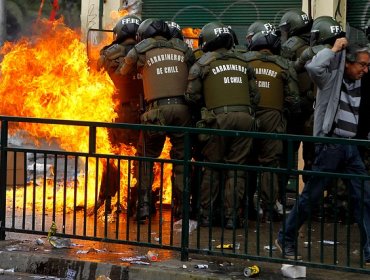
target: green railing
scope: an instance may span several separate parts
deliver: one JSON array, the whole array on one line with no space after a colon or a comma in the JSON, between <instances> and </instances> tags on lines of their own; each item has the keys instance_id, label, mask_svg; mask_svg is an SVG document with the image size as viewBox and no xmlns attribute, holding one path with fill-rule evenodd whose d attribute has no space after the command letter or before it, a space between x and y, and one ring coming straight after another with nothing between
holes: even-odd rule
<instances>
[{"instance_id":1,"label":"green railing","mask_svg":"<svg viewBox=\"0 0 370 280\"><path fill-rule=\"evenodd\" d=\"M235 224L233 229L226 229L222 226L225 218L221 211L224 197L222 182L220 199L211 211L211 216L216 215L218 223L204 227L200 226L201 218L199 212L199 189L202 177L202 170L207 167L217 170L242 171L248 174L256 173L257 181L246 181L244 193L256 185L257 191L254 197L257 213L260 202L259 187L261 172L275 173L289 182L288 187L283 189L281 197L287 197L287 203L283 205L283 220L286 216L289 206L293 205L299 193L299 182L302 175L331 177L334 181L358 178L364 182L369 181L370 177L358 175L307 171L297 167L295 146L297 142L334 143L357 145L365 148L369 146L369 141L253 132L201 129L186 127L163 127L142 125L11 117L1 116L0 219L0 239L4 240L7 232L14 232L47 235L51 225L54 221L58 230L56 236L137 245L172 250L181 252L181 260L187 260L190 254L203 254L235 258L250 259L269 262L297 264L306 266L364 273L370 272L364 268L362 251L360 247L361 239L356 225L352 223L349 211L352 201L345 195L346 213L341 221L335 207L329 221L326 213L324 194L323 199L308 220L298 239L298 248L302 253L304 261L285 260L273 245L282 222L263 222L260 215L253 218L249 217L247 196L243 201L244 210L241 214L234 209L234 217L240 215L242 222L240 226ZM250 137L254 139L277 139L287 143L287 163L285 167L269 167L254 165L241 165L196 161L192 156L195 136L201 133L230 137ZM107 168L108 175L115 176L121 185L113 205L126 205L133 183L132 166L141 162L149 162L156 167L159 184L157 191L158 199L155 215L149 217L147 223L140 223L125 212L94 211L92 215L88 215L89 206L96 204L100 183L99 174L103 168ZM140 157L133 154L107 154L99 151L100 144L100 129L123 129L148 130L184 133L185 156L183 160L174 160L163 158ZM8 139L13 139L14 135L25 135L31 124L33 128L40 126L51 126L81 127L88 130L76 137L81 137L80 141L86 143L86 151L70 150L30 144L18 146L11 145ZM165 177L169 175L164 168L172 164L184 165L184 182L183 201L189 202L183 205L181 225L175 218L171 201L163 204L166 186ZM334 203L338 203L337 192L338 184L333 184ZM109 166L111 162L121 171L115 174Z\"/></svg>"}]
</instances>

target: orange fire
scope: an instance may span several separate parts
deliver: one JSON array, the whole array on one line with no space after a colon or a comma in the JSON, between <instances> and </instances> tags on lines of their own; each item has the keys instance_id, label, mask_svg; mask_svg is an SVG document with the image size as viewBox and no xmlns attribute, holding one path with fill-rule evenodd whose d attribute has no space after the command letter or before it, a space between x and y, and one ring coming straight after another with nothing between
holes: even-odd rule
<instances>
[{"instance_id":1,"label":"orange fire","mask_svg":"<svg viewBox=\"0 0 370 280\"><path fill-rule=\"evenodd\" d=\"M6 42L0 50L0 55L4 57L0 64L0 93L1 97L0 110L1 115L59 119L111 122L116 116L112 99L115 89L113 84L106 72L98 72L90 67L85 44L81 42L79 33L68 28L61 19L53 22L42 20L37 23L37 31L31 37L25 38L15 43ZM88 131L87 127L23 123L15 125L10 125L11 133L27 132L21 134L38 145L40 138L50 144L56 144L63 150L69 151L88 152ZM67 188L67 208L72 209L74 205L73 200L77 199L77 206L82 206L84 202L84 192L85 180L88 180L88 206L94 205L95 177L99 176L99 183L102 174L96 175L94 166L98 163L93 159L89 159L89 174L83 174L84 166L79 166L78 186L74 186L72 181L57 190L63 193L63 188ZM96 152L106 154L117 153L109 144L107 129L97 128ZM124 197L128 183L128 164L121 162L121 193ZM171 177L171 169L167 167L165 175L165 193L164 202L168 203L171 199L170 181L166 179ZM123 145L118 153L126 155L134 155L134 148ZM61 209L64 202L62 194L57 193L57 209ZM42 183L38 182L40 186L36 188L37 198L42 198ZM48 179L47 192L51 191L54 183ZM167 147L163 156L168 158L169 143L167 140ZM27 190L27 201L31 203L32 194ZM73 187L78 187L77 197L74 198ZM53 201L47 201L46 208L51 207ZM132 178L131 187L136 182ZM103 169L100 161L100 174ZM46 198L53 197L47 193ZM153 188L159 187L156 183Z\"/></svg>"},{"instance_id":2,"label":"orange fire","mask_svg":"<svg viewBox=\"0 0 370 280\"><path fill-rule=\"evenodd\" d=\"M198 41L201 30L202 29L196 28L186 27L181 29L184 36L185 40L188 44L190 47L191 45L193 49L197 49L198 47Z\"/></svg>"}]
</instances>

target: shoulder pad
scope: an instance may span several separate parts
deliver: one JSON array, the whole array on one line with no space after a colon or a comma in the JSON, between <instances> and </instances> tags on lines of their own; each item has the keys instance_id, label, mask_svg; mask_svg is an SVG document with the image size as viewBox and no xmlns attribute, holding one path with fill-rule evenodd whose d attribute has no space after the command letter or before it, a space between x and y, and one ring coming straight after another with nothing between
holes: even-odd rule
<instances>
[{"instance_id":1,"label":"shoulder pad","mask_svg":"<svg viewBox=\"0 0 370 280\"><path fill-rule=\"evenodd\" d=\"M104 54L106 58L111 60L116 59L119 57L126 56L127 54L127 52L124 46L117 44L115 44L104 50Z\"/></svg>"},{"instance_id":2,"label":"shoulder pad","mask_svg":"<svg viewBox=\"0 0 370 280\"><path fill-rule=\"evenodd\" d=\"M204 54L199 58L198 63L199 65L204 66L209 64L218 58L221 57L220 54L219 54L215 52L208 52Z\"/></svg>"},{"instance_id":3,"label":"shoulder pad","mask_svg":"<svg viewBox=\"0 0 370 280\"><path fill-rule=\"evenodd\" d=\"M236 50L237 49L231 49L233 50L229 50L226 54L225 52L225 56L239 59L240 60L246 61L246 60L243 54L245 53L242 53Z\"/></svg>"},{"instance_id":4,"label":"shoulder pad","mask_svg":"<svg viewBox=\"0 0 370 280\"><path fill-rule=\"evenodd\" d=\"M189 48L188 44L181 40L177 38L173 38L169 41L172 43L173 48L185 53L188 49Z\"/></svg>"},{"instance_id":5,"label":"shoulder pad","mask_svg":"<svg viewBox=\"0 0 370 280\"><path fill-rule=\"evenodd\" d=\"M144 53L149 50L155 47L156 47L156 40L152 38L147 38L138 43L135 47L136 51L139 53Z\"/></svg>"},{"instance_id":6,"label":"shoulder pad","mask_svg":"<svg viewBox=\"0 0 370 280\"><path fill-rule=\"evenodd\" d=\"M194 55L196 60L198 60L203 54L204 56L204 53L202 49L198 48L194 50L193 49L193 53Z\"/></svg>"},{"instance_id":7,"label":"shoulder pad","mask_svg":"<svg viewBox=\"0 0 370 280\"><path fill-rule=\"evenodd\" d=\"M239 53L244 53L248 52L248 50L246 46L240 45L236 45L235 47L235 51Z\"/></svg>"},{"instance_id":8,"label":"shoulder pad","mask_svg":"<svg viewBox=\"0 0 370 280\"><path fill-rule=\"evenodd\" d=\"M276 55L274 55L270 57L273 57L275 61L274 62L282 68L286 70L287 68L288 70L290 66L289 63L290 63L289 60L281 56Z\"/></svg>"},{"instance_id":9,"label":"shoulder pad","mask_svg":"<svg viewBox=\"0 0 370 280\"><path fill-rule=\"evenodd\" d=\"M256 51L249 51L245 53L244 52L243 56L245 60L249 62L250 61L256 60L259 59L260 55L260 53Z\"/></svg>"},{"instance_id":10,"label":"shoulder pad","mask_svg":"<svg viewBox=\"0 0 370 280\"><path fill-rule=\"evenodd\" d=\"M308 45L308 43L304 40L301 38L297 36L293 36L289 38L288 39L281 47L290 51L293 52L297 51L297 50L303 46Z\"/></svg>"}]
</instances>

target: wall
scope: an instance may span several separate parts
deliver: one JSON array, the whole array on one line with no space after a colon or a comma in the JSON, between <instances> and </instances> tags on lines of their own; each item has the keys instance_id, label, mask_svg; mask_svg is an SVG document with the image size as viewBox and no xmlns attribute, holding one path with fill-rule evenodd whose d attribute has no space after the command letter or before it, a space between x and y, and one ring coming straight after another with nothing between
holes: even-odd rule
<instances>
[{"instance_id":1,"label":"wall","mask_svg":"<svg viewBox=\"0 0 370 280\"><path fill-rule=\"evenodd\" d=\"M342 26L344 29L346 26L347 2L348 1L342 0L311 0L311 10L311 15L314 19L320 16L324 16L325 15L334 17ZM302 10L308 13L308 1L310 1L310 0L303 0L302 3Z\"/></svg>"},{"instance_id":2,"label":"wall","mask_svg":"<svg viewBox=\"0 0 370 280\"><path fill-rule=\"evenodd\" d=\"M81 29L83 34L86 35L87 30L92 28L97 29L99 28L99 5L101 0L91 0L87 1L82 1L81 6ZM110 0L103 4L103 20L102 25L103 29L110 29L114 26L115 22L111 17L112 12L116 11L117 12L120 6L121 1L117 0Z\"/></svg>"}]
</instances>

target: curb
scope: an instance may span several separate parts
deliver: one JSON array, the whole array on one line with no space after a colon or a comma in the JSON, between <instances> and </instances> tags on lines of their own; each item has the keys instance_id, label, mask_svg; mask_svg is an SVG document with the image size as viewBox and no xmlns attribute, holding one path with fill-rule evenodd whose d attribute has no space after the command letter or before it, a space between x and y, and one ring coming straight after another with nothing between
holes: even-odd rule
<instances>
[{"instance_id":1,"label":"curb","mask_svg":"<svg viewBox=\"0 0 370 280\"><path fill-rule=\"evenodd\" d=\"M184 262L173 261L157 262L147 266L141 265L119 265L102 262L97 262L73 259L73 256L65 256L51 257L45 254L25 252L14 252L0 251L0 256L1 262L0 267L3 269L13 269L18 273L25 273L41 275L47 275L70 280L74 279L79 280L87 280L96 279L100 276L106 276L113 280L126 280L133 279L138 280L142 279L161 280L170 280L174 279L179 280L201 280L236 279L229 276L216 274L209 271L188 270L183 270L182 265L189 267L194 263Z\"/></svg>"}]
</instances>

